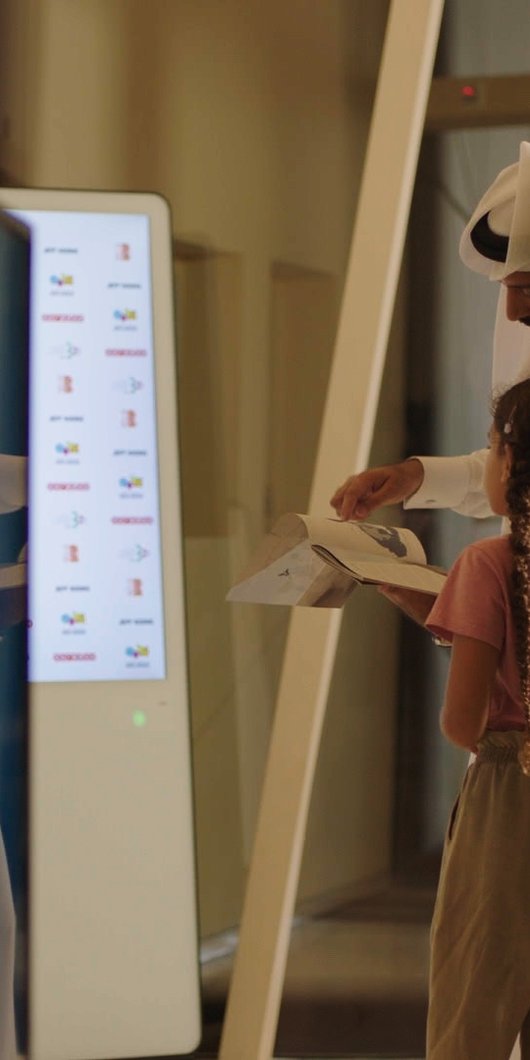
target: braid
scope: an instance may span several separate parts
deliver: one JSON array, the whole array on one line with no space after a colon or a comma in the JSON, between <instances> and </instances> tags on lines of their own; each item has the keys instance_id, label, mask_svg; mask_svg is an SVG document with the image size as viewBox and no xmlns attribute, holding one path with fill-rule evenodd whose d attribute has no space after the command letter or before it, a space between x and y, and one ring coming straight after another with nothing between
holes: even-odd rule
<instances>
[{"instance_id":1,"label":"braid","mask_svg":"<svg viewBox=\"0 0 530 1060\"><path fill-rule=\"evenodd\" d=\"M496 402L493 412L494 426L499 437L501 447L511 446L512 459L506 491L506 502L511 525L510 541L513 557L511 602L516 636L516 658L519 672L521 692L525 715L527 734L525 743L520 753L520 761L523 772L530 776L530 380L525 380L506 391Z\"/></svg>"},{"instance_id":2,"label":"braid","mask_svg":"<svg viewBox=\"0 0 530 1060\"><path fill-rule=\"evenodd\" d=\"M510 539L514 562L512 577L512 606L516 635L516 654L527 727L530 732L530 468L527 466L520 472L516 463L511 473L506 494L511 522L511 532Z\"/></svg>"}]
</instances>

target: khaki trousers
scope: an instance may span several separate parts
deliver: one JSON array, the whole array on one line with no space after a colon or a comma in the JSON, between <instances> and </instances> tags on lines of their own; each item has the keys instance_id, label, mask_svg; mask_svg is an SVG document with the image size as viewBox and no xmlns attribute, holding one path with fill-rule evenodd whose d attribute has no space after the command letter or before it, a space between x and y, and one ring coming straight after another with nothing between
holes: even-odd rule
<instances>
[{"instance_id":1,"label":"khaki trousers","mask_svg":"<svg viewBox=\"0 0 530 1060\"><path fill-rule=\"evenodd\" d=\"M476 761L469 767L448 825L431 934L430 998L427 1034L427 1060L508 1060L520 1031L521 1060L530 1060L530 779L522 773L516 756L525 736L517 732L487 733L480 743Z\"/></svg>"}]
</instances>

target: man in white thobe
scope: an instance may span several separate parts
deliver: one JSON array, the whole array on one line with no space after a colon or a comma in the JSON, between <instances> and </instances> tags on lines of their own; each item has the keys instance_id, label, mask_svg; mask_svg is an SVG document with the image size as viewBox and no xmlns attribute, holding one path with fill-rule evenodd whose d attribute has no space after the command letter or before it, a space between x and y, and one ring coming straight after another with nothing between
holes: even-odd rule
<instances>
[{"instance_id":1,"label":"man in white thobe","mask_svg":"<svg viewBox=\"0 0 530 1060\"><path fill-rule=\"evenodd\" d=\"M467 266L500 284L500 288L494 339L492 378L494 391L506 387L522 378L530 377L530 143L521 142L518 162L503 170L482 197L465 229L460 242L460 256ZM342 518L362 519L382 505L404 501L407 508L450 508L462 514L484 517L492 514L483 490L483 472L486 449L458 457L416 457L387 467L372 469L349 477L335 492L330 502Z\"/></svg>"}]
</instances>

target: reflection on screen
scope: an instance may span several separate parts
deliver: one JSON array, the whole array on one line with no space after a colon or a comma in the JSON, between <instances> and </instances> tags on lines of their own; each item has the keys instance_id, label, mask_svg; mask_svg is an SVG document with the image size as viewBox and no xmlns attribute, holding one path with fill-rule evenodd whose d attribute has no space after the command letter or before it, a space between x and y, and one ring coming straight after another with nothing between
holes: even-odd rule
<instances>
[{"instance_id":1,"label":"reflection on screen","mask_svg":"<svg viewBox=\"0 0 530 1060\"><path fill-rule=\"evenodd\" d=\"M137 215L36 211L15 213L30 224L32 235L30 490L30 679L35 682L158 679L165 678L164 641L149 228L148 217Z\"/></svg>"},{"instance_id":2,"label":"reflection on screen","mask_svg":"<svg viewBox=\"0 0 530 1060\"><path fill-rule=\"evenodd\" d=\"M27 691L26 555L27 533L26 481L28 444L28 415L29 236L26 229L0 213L0 971L0 1056L16 1056L14 1005L16 1000L19 1049L26 1047L26 977L25 940L27 936L27 803L26 799Z\"/></svg>"}]
</instances>

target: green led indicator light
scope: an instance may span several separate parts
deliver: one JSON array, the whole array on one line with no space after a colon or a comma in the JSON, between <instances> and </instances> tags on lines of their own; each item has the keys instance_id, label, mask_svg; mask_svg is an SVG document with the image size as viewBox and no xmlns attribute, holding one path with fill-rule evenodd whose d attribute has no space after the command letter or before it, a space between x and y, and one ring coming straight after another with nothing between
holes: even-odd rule
<instances>
[{"instance_id":1,"label":"green led indicator light","mask_svg":"<svg viewBox=\"0 0 530 1060\"><path fill-rule=\"evenodd\" d=\"M135 727L140 728L144 727L147 722L147 718L145 712L141 710L136 710L133 714L133 723Z\"/></svg>"}]
</instances>

